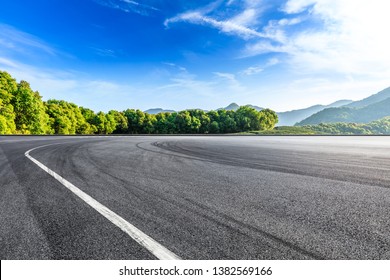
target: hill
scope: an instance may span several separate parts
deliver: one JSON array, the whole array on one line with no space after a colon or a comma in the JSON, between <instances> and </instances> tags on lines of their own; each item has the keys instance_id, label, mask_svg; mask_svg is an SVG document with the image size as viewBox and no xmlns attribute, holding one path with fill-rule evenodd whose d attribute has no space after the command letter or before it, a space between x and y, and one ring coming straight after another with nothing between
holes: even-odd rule
<instances>
[{"instance_id":1,"label":"hill","mask_svg":"<svg viewBox=\"0 0 390 280\"><path fill-rule=\"evenodd\" d=\"M278 126L290 126L302 121L303 120L309 117L314 114L318 113L324 109L334 107L339 107L344 106L352 102L352 100L340 100L328 105L315 105L307 108L289 111L285 112L281 112L277 113L279 119Z\"/></svg>"},{"instance_id":2,"label":"hill","mask_svg":"<svg viewBox=\"0 0 390 280\"><path fill-rule=\"evenodd\" d=\"M173 113L177 111L158 108L153 108L145 111L143 112L150 114L155 115L162 112L166 112ZM240 106L236 103L232 103L225 107L216 109L216 111L224 109L225 110L229 110L236 111ZM247 105L245 105L251 108L253 108L258 111L261 111L265 109L254 105L249 105L251 104ZM201 110L205 112L208 112L208 110L200 109L193 109L196 110ZM190 110L192 109L187 109Z\"/></svg>"},{"instance_id":3,"label":"hill","mask_svg":"<svg viewBox=\"0 0 390 280\"><path fill-rule=\"evenodd\" d=\"M233 110L234 111L238 109L239 107L240 106L236 103L232 103L230 104L226 107L221 109L229 110Z\"/></svg>"},{"instance_id":4,"label":"hill","mask_svg":"<svg viewBox=\"0 0 390 280\"><path fill-rule=\"evenodd\" d=\"M389 87L377 93L359 101L353 102L347 105L347 107L354 108L360 108L377 103L385 100L389 98L390 98L390 87Z\"/></svg>"},{"instance_id":5,"label":"hill","mask_svg":"<svg viewBox=\"0 0 390 280\"><path fill-rule=\"evenodd\" d=\"M235 111L241 106L236 103L232 103L227 106L228 107L218 108L216 111L224 109L225 110L231 110ZM248 105L244 105L246 106L254 109L258 111L260 111L264 110L264 108L249 104Z\"/></svg>"},{"instance_id":6,"label":"hill","mask_svg":"<svg viewBox=\"0 0 390 280\"><path fill-rule=\"evenodd\" d=\"M361 108L342 107L336 108L328 108L321 111L313 115L298 123L299 126L306 125L313 125L323 123L335 123L339 122L358 123L368 123L385 117L390 115L390 98L381 101Z\"/></svg>"},{"instance_id":7,"label":"hill","mask_svg":"<svg viewBox=\"0 0 390 280\"><path fill-rule=\"evenodd\" d=\"M374 121L366 124L348 123L322 123L318 125L308 125L299 128L314 131L318 134L344 135L390 135L390 117L386 117L379 120Z\"/></svg>"},{"instance_id":8,"label":"hill","mask_svg":"<svg viewBox=\"0 0 390 280\"><path fill-rule=\"evenodd\" d=\"M172 113L176 111L172 110L167 110L160 108L152 108L154 109L149 109L143 112L145 113L152 114L152 115L157 114L163 112L167 112Z\"/></svg>"},{"instance_id":9,"label":"hill","mask_svg":"<svg viewBox=\"0 0 390 280\"><path fill-rule=\"evenodd\" d=\"M245 105L247 106L254 109L258 111L260 111L264 110L264 108L253 105L247 104L249 105Z\"/></svg>"}]
</instances>

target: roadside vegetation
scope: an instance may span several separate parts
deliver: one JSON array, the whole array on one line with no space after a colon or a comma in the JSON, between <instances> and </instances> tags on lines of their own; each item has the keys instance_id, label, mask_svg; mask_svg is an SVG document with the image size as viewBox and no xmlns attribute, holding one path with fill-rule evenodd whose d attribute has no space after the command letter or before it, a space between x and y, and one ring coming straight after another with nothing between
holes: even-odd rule
<instances>
[{"instance_id":1,"label":"roadside vegetation","mask_svg":"<svg viewBox=\"0 0 390 280\"><path fill-rule=\"evenodd\" d=\"M111 110L107 113L103 112L95 112L90 109L78 106L72 103L61 100L53 100L43 101L39 93L32 90L28 82L24 81L18 82L6 72L0 70L0 134L58 134L62 135L75 134L179 134L236 133L250 131L272 130L278 121L278 117L274 111L267 109L259 111L247 106L243 106L234 111L222 109L217 111L204 112L203 110L186 110L179 112L165 112L154 115L142 112L141 110L129 109L122 111Z\"/></svg>"},{"instance_id":2,"label":"roadside vegetation","mask_svg":"<svg viewBox=\"0 0 390 280\"><path fill-rule=\"evenodd\" d=\"M251 131L250 134L263 135L312 135L317 134L316 131L306 128L302 127L286 126L282 126L278 127L275 127L275 128L271 130L259 131Z\"/></svg>"},{"instance_id":3,"label":"roadside vegetation","mask_svg":"<svg viewBox=\"0 0 390 280\"><path fill-rule=\"evenodd\" d=\"M351 123L344 123L340 122L336 123L323 123L316 125L294 126L284 126L276 127L272 130L254 131L240 133L240 134L257 135L390 135L390 117L385 117L385 118L365 124Z\"/></svg>"},{"instance_id":4,"label":"roadside vegetation","mask_svg":"<svg viewBox=\"0 0 390 280\"><path fill-rule=\"evenodd\" d=\"M326 134L345 135L390 135L390 117L386 117L379 120L373 121L369 123L365 124L357 123L340 123L342 122L334 123L322 123L318 125L308 125L301 127L315 131L318 133Z\"/></svg>"}]
</instances>

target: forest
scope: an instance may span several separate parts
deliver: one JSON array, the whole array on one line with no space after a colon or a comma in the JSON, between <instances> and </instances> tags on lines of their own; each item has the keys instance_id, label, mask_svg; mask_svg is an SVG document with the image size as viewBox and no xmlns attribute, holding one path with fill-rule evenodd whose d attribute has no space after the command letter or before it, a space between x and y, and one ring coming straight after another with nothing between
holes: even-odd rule
<instances>
[{"instance_id":1,"label":"forest","mask_svg":"<svg viewBox=\"0 0 390 280\"><path fill-rule=\"evenodd\" d=\"M32 90L29 83L25 81L18 82L8 73L0 70L0 134L32 134L36 135L45 134L71 135L78 134L203 134L236 133L241 132L269 130L273 129L278 121L278 117L274 111L267 109L260 111L243 105L235 111L231 110L204 111L199 109L168 113L161 113L154 115L135 109L129 109L122 111L111 110L107 113L94 111L63 100L53 100L43 101L38 91Z\"/></svg>"}]
</instances>

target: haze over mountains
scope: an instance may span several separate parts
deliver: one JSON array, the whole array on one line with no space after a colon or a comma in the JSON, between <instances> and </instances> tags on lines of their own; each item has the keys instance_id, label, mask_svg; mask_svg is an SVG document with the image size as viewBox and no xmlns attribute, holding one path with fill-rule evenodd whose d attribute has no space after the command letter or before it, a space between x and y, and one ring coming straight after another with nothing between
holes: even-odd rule
<instances>
[{"instance_id":1,"label":"haze over mountains","mask_svg":"<svg viewBox=\"0 0 390 280\"><path fill-rule=\"evenodd\" d=\"M150 114L154 115L152 114L165 113L165 112L172 113L176 111L172 110L165 110L161 108L151 108L153 109L149 109L143 112Z\"/></svg>"},{"instance_id":2,"label":"haze over mountains","mask_svg":"<svg viewBox=\"0 0 390 280\"><path fill-rule=\"evenodd\" d=\"M366 123L377 120L386 116L390 116L390 87L385 89L378 93L359 101L353 102L342 107L336 108L328 108L321 111L299 122L297 125L303 125L325 123L345 122L352 123Z\"/></svg>"},{"instance_id":3,"label":"haze over mountains","mask_svg":"<svg viewBox=\"0 0 390 280\"><path fill-rule=\"evenodd\" d=\"M390 87L383 90L378 93L358 101L348 100L340 100L328 105L316 105L306 108L277 113L279 119L278 126L283 126L304 125L324 123L346 122L363 123L371 122L390 115ZM150 114L157 114L161 112L174 112L176 111L159 108L144 111ZM241 106L236 103L232 103L223 108L218 108L217 110L223 109L228 110L236 110ZM249 104L245 105L260 111L265 108Z\"/></svg>"},{"instance_id":4,"label":"haze over mountains","mask_svg":"<svg viewBox=\"0 0 390 280\"><path fill-rule=\"evenodd\" d=\"M291 126L309 117L314 114L323 110L327 108L344 106L354 101L351 100L340 100L328 105L315 105L307 108L289 111L285 112L281 112L277 113L277 114L279 118L278 126Z\"/></svg>"},{"instance_id":5,"label":"haze over mountains","mask_svg":"<svg viewBox=\"0 0 390 280\"><path fill-rule=\"evenodd\" d=\"M353 102L347 105L346 107L355 108L359 108L363 107L383 101L389 98L390 98L390 87L387 88L377 93L359 101Z\"/></svg>"},{"instance_id":6,"label":"haze over mountains","mask_svg":"<svg viewBox=\"0 0 390 280\"><path fill-rule=\"evenodd\" d=\"M354 101L351 100L340 100L328 105L315 105L307 108L295 110L284 112L278 112L277 114L279 119L278 126L291 126L297 123L326 108L337 107L344 106ZM164 112L169 112L171 113L176 111L172 110L169 110L161 108L154 108L147 110L143 112L151 114L156 114ZM225 109L226 110L236 110L241 106L236 103L232 103L225 107L216 109L217 110ZM265 108L249 104L245 106L247 106L255 109L259 112Z\"/></svg>"}]
</instances>

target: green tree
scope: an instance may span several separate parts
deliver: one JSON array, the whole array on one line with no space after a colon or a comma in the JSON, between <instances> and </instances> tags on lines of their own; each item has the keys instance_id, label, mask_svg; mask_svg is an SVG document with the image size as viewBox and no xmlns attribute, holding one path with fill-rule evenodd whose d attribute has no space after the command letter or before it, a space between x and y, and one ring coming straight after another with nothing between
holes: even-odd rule
<instances>
[{"instance_id":1,"label":"green tree","mask_svg":"<svg viewBox=\"0 0 390 280\"><path fill-rule=\"evenodd\" d=\"M117 123L116 122L114 116L111 114L106 114L103 112L98 112L95 116L94 120L94 124L97 129L97 133L100 134L111 134L116 128Z\"/></svg>"},{"instance_id":2,"label":"green tree","mask_svg":"<svg viewBox=\"0 0 390 280\"><path fill-rule=\"evenodd\" d=\"M220 119L219 113L216 111L209 111L207 114L210 120L209 131L211 133L215 134L220 133L220 127L219 123Z\"/></svg>"},{"instance_id":3,"label":"green tree","mask_svg":"<svg viewBox=\"0 0 390 280\"><path fill-rule=\"evenodd\" d=\"M147 114L149 113L145 113L142 125L142 133L147 134L151 134L155 132L155 127L157 120L155 115Z\"/></svg>"},{"instance_id":4,"label":"green tree","mask_svg":"<svg viewBox=\"0 0 390 280\"><path fill-rule=\"evenodd\" d=\"M11 76L11 75L6 72L0 71L0 134L11 134L16 132L15 117L14 108L11 102L15 93L17 89L17 84L15 80Z\"/></svg>"},{"instance_id":5,"label":"green tree","mask_svg":"<svg viewBox=\"0 0 390 280\"><path fill-rule=\"evenodd\" d=\"M210 117L202 110L196 109L194 110L187 110L190 114L192 119L191 128L191 132L194 133L208 133L209 131L210 121L211 123Z\"/></svg>"},{"instance_id":6,"label":"green tree","mask_svg":"<svg viewBox=\"0 0 390 280\"><path fill-rule=\"evenodd\" d=\"M44 104L38 92L34 92L30 87L29 83L25 81L21 81L18 85L17 90L14 95L12 101L14 107L15 115L15 120L16 128L20 133L25 134L50 134L54 132L49 125L49 117L46 113Z\"/></svg>"},{"instance_id":7,"label":"green tree","mask_svg":"<svg viewBox=\"0 0 390 280\"><path fill-rule=\"evenodd\" d=\"M85 128L84 127L84 131L87 131L86 134L93 134L98 131L97 130L96 126L94 124L95 115L94 111L88 108L80 107L79 108L79 109L82 115L85 120L86 124L84 124Z\"/></svg>"},{"instance_id":8,"label":"green tree","mask_svg":"<svg viewBox=\"0 0 390 280\"><path fill-rule=\"evenodd\" d=\"M235 118L237 125L237 127L240 132L249 131L254 131L259 130L261 129L260 114L256 109L246 106L241 106L235 113Z\"/></svg>"},{"instance_id":9,"label":"green tree","mask_svg":"<svg viewBox=\"0 0 390 280\"><path fill-rule=\"evenodd\" d=\"M219 125L219 129L220 133L232 133L237 132L237 124L235 120L235 112L231 110L230 110L220 109L222 110L218 110L219 119L218 123Z\"/></svg>"},{"instance_id":10,"label":"green tree","mask_svg":"<svg viewBox=\"0 0 390 280\"><path fill-rule=\"evenodd\" d=\"M278 121L278 118L277 113L269 109L265 109L261 111L260 112L260 130L269 130L273 129Z\"/></svg>"},{"instance_id":11,"label":"green tree","mask_svg":"<svg viewBox=\"0 0 390 280\"><path fill-rule=\"evenodd\" d=\"M144 133L144 127L145 113L140 110L128 109L124 111L124 114L127 119L128 123L128 133L133 134L137 134Z\"/></svg>"},{"instance_id":12,"label":"green tree","mask_svg":"<svg viewBox=\"0 0 390 280\"><path fill-rule=\"evenodd\" d=\"M61 100L48 100L46 104L46 111L50 118L50 123L52 128L56 134L91 134L95 132L96 128L88 122L86 120L83 113L91 111L84 109L80 109L77 105ZM95 120L93 118L92 122Z\"/></svg>"},{"instance_id":13,"label":"green tree","mask_svg":"<svg viewBox=\"0 0 390 280\"><path fill-rule=\"evenodd\" d=\"M187 111L180 111L176 116L175 121L175 125L177 129L177 133L183 133L183 134L187 133L191 133L191 130L192 118L189 112Z\"/></svg>"},{"instance_id":14,"label":"green tree","mask_svg":"<svg viewBox=\"0 0 390 280\"><path fill-rule=\"evenodd\" d=\"M210 125L209 132L214 134L218 134L220 131L219 127L219 123L217 121L213 121Z\"/></svg>"},{"instance_id":15,"label":"green tree","mask_svg":"<svg viewBox=\"0 0 390 280\"><path fill-rule=\"evenodd\" d=\"M75 134L76 132L75 121L70 114L66 105L65 101L51 100L46 101L46 111L49 116L50 124L51 128L54 130L55 134Z\"/></svg>"},{"instance_id":16,"label":"green tree","mask_svg":"<svg viewBox=\"0 0 390 280\"><path fill-rule=\"evenodd\" d=\"M168 134L168 121L167 117L169 113L162 112L157 114L156 115L155 132L159 134Z\"/></svg>"},{"instance_id":17,"label":"green tree","mask_svg":"<svg viewBox=\"0 0 390 280\"><path fill-rule=\"evenodd\" d=\"M108 115L112 116L114 118L116 125L115 130L112 132L115 134L123 134L127 133L128 129L128 124L127 119L124 114L123 112L119 112L115 110L110 110L112 111L109 111Z\"/></svg>"}]
</instances>

